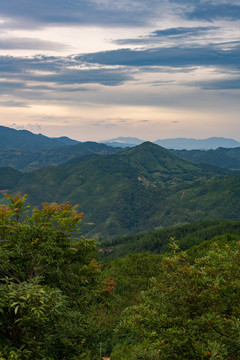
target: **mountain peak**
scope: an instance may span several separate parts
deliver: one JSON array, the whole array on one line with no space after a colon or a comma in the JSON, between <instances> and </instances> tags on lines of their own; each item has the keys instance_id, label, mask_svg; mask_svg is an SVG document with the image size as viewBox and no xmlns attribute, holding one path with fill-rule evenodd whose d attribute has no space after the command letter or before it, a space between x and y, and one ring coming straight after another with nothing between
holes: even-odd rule
<instances>
[{"instance_id":1,"label":"mountain peak","mask_svg":"<svg viewBox=\"0 0 240 360\"><path fill-rule=\"evenodd\" d=\"M170 151L159 145L149 141L146 141L132 148L128 149L127 149L122 153L130 154L130 153L147 152L154 152L157 154L162 155L164 154L169 156L172 157L172 153Z\"/></svg>"}]
</instances>

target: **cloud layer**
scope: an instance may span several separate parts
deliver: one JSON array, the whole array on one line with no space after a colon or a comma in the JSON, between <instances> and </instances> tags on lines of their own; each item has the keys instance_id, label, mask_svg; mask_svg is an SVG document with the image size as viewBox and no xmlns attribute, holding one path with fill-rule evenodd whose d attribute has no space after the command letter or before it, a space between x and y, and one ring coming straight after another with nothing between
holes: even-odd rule
<instances>
[{"instance_id":1,"label":"cloud layer","mask_svg":"<svg viewBox=\"0 0 240 360\"><path fill-rule=\"evenodd\" d=\"M142 50L122 49L79 56L75 59L87 62L107 65L141 66L168 66L172 67L199 66L207 66L211 65L216 66L239 66L240 50L240 42L238 43L210 44L206 46L195 45L182 47L158 47ZM225 50L226 46L230 49Z\"/></svg>"},{"instance_id":2,"label":"cloud layer","mask_svg":"<svg viewBox=\"0 0 240 360\"><path fill-rule=\"evenodd\" d=\"M64 0L45 0L37 1L27 0L23 1L15 0L1 0L0 5L0 12L5 20L12 19L8 23L9 26L28 27L33 27L57 24L93 25L110 26L140 26L147 23L161 14L161 10L166 6L167 1L151 0L151 7L147 0L128 0L124 1L110 0L72 0L68 1Z\"/></svg>"},{"instance_id":3,"label":"cloud layer","mask_svg":"<svg viewBox=\"0 0 240 360\"><path fill-rule=\"evenodd\" d=\"M155 0L90 0L43 0L34 2L31 0L1 0L0 5L0 13L3 20L2 27L34 28L38 27L63 24L72 25L124 26L140 26L154 22L158 19L162 19L171 14L178 15L184 18L192 20L202 20L211 21L215 19L226 19L234 21L239 20L240 14L240 4L237 2L206 0L161 0L163 1Z\"/></svg>"},{"instance_id":4,"label":"cloud layer","mask_svg":"<svg viewBox=\"0 0 240 360\"><path fill-rule=\"evenodd\" d=\"M11 110L14 118L17 113L13 109L19 110L22 120L31 113L32 118L49 126L60 126L60 122L56 120L60 115L63 128L71 125L68 116L76 122L91 118L91 128L125 129L136 122L139 127L148 126L161 121L162 126L181 129L183 119L188 118L189 111L194 118L198 118L199 109L203 109L207 119L219 118L219 108L235 121L239 113L240 74L239 70L240 48L240 0L69 0L43 0L39 1L25 0L0 0L0 91L1 97L0 108L4 109L6 118ZM81 45L90 42L94 51L83 51ZM94 29L95 33L90 39L83 37L88 33L85 29ZM97 48L99 39L103 42L104 46ZM103 106L105 111L100 112L94 109ZM71 37L76 37L72 48ZM69 37L63 32L69 28ZM76 112L81 113L81 117L75 116ZM102 38L97 34L103 30ZM217 129L215 119L213 129Z\"/></svg>"}]
</instances>

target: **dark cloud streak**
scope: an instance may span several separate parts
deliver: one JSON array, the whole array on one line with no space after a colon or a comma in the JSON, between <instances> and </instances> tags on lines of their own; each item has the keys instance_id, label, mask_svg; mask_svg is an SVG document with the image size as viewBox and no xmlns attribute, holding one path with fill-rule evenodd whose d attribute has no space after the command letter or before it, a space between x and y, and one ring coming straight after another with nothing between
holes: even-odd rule
<instances>
[{"instance_id":1,"label":"dark cloud streak","mask_svg":"<svg viewBox=\"0 0 240 360\"><path fill-rule=\"evenodd\" d=\"M113 27L129 27L149 25L158 20L165 18L173 12L183 18L193 20L204 20L211 21L215 19L221 19L240 20L240 6L232 1L216 3L214 0L203 1L199 0L147 0L108 0L104 1L92 0L40 0L36 1L30 0L0 0L0 17L6 21L0 25L2 29L7 28L37 28L55 25L79 25Z\"/></svg>"},{"instance_id":2,"label":"dark cloud streak","mask_svg":"<svg viewBox=\"0 0 240 360\"><path fill-rule=\"evenodd\" d=\"M202 34L214 29L216 29L218 28L213 26L209 26L207 27L183 27L169 28L162 30L157 30L153 32L152 31L152 36L156 37L171 36L180 36L191 35L195 36L202 35Z\"/></svg>"},{"instance_id":3,"label":"dark cloud streak","mask_svg":"<svg viewBox=\"0 0 240 360\"><path fill-rule=\"evenodd\" d=\"M190 84L189 83L186 85L190 86L189 85L200 87L205 90L215 90L213 91L220 90L240 90L240 77L236 77L238 78L230 79L224 79L204 81L197 82Z\"/></svg>"},{"instance_id":4,"label":"dark cloud streak","mask_svg":"<svg viewBox=\"0 0 240 360\"><path fill-rule=\"evenodd\" d=\"M231 20L233 21L240 20L240 6L238 5L230 4L228 3L215 5L210 3L206 3L204 4L196 5L192 11L186 11L186 16L188 19L201 20L206 20L210 21L216 19L220 19L218 18Z\"/></svg>"},{"instance_id":5,"label":"dark cloud streak","mask_svg":"<svg viewBox=\"0 0 240 360\"><path fill-rule=\"evenodd\" d=\"M113 42L120 45L133 44L146 44L151 43L157 40L163 41L162 40L163 38L176 39L182 38L187 39L190 37L202 36L210 31L219 29L218 27L214 26L210 26L206 27L183 27L169 28L162 30L157 30L153 32L148 35L139 37L138 38L128 39L120 39Z\"/></svg>"},{"instance_id":6,"label":"dark cloud streak","mask_svg":"<svg viewBox=\"0 0 240 360\"><path fill-rule=\"evenodd\" d=\"M123 49L94 53L76 57L77 60L92 63L104 65L118 65L135 67L150 66L164 66L175 67L198 66L207 66L211 65L216 66L239 66L240 52L240 43L234 45L236 46L229 50L223 50L222 48L215 45L197 46L188 46L182 47L178 46L170 47L161 47L141 50Z\"/></svg>"},{"instance_id":7,"label":"dark cloud streak","mask_svg":"<svg viewBox=\"0 0 240 360\"><path fill-rule=\"evenodd\" d=\"M50 94L80 92L89 90L89 85L117 86L133 79L133 75L128 71L124 69L94 68L90 68L86 69L80 68L81 62L75 60L74 57L54 57L40 56L25 58L8 57L0 56L0 72L1 76L0 87L0 94L11 95L13 94L19 97L28 98L38 97L38 93L52 93Z\"/></svg>"}]
</instances>

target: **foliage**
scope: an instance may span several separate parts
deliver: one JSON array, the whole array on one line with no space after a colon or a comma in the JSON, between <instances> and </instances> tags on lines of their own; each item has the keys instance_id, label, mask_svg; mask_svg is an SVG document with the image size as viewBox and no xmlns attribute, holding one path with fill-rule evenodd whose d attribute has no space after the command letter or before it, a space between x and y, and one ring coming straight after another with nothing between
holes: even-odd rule
<instances>
[{"instance_id":1,"label":"foliage","mask_svg":"<svg viewBox=\"0 0 240 360\"><path fill-rule=\"evenodd\" d=\"M240 314L239 310L240 292L240 283L239 279L240 271L240 241L234 246L214 244L206 254L196 259L193 264L188 261L187 253L181 252L165 257L161 265L161 269L158 275L151 279L150 289L142 293L140 304L130 307L123 313L122 318L116 330L123 348L129 343L131 359L225 359L240 359L240 354ZM116 348L112 353L111 359L115 360L120 359ZM119 343L117 349L121 351L121 347Z\"/></svg>"},{"instance_id":2,"label":"foliage","mask_svg":"<svg viewBox=\"0 0 240 360\"><path fill-rule=\"evenodd\" d=\"M113 330L116 326L122 311L127 307L139 303L140 297L139 295L140 291L148 289L149 279L159 271L161 260L161 256L157 255L143 254L135 254L103 264L101 276L102 280L106 282L104 287L110 287L110 289L103 294L103 300L97 307L93 306L92 311L92 316L96 321L100 329L100 341L102 345L102 353L107 356L109 356L113 347L116 345L116 341L113 336Z\"/></svg>"},{"instance_id":3,"label":"foliage","mask_svg":"<svg viewBox=\"0 0 240 360\"><path fill-rule=\"evenodd\" d=\"M100 245L101 253L101 258L107 260L125 256L129 254L146 252L163 254L169 252L169 239L172 237L178 239L180 248L186 250L207 240L211 239L216 236L222 235L226 233L240 235L240 221L220 220L206 220L204 221L198 221L193 223L169 228L165 228L149 232L123 236L124 237L117 237L110 240L102 241Z\"/></svg>"},{"instance_id":4,"label":"foliage","mask_svg":"<svg viewBox=\"0 0 240 360\"><path fill-rule=\"evenodd\" d=\"M96 254L96 245L94 241L80 237L80 227L83 223L83 213L79 213L76 206L72 206L68 203L58 205L54 203L50 204L44 203L41 209L35 207L29 216L30 210L25 205L26 197L7 195L10 204L0 206L0 318L1 328L0 347L3 357L21 359L64 359L67 355L67 359L74 359L89 350L97 338L97 334L94 330L94 324L89 322L88 313L90 306L97 298L102 286L98 281L100 270L94 259Z\"/></svg>"}]
</instances>

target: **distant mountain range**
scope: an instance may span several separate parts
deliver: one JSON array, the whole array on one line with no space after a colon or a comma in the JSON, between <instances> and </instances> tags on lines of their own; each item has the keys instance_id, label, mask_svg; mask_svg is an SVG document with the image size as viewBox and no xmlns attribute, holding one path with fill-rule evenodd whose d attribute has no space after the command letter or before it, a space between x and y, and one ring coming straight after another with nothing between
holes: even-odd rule
<instances>
[{"instance_id":1,"label":"distant mountain range","mask_svg":"<svg viewBox=\"0 0 240 360\"><path fill-rule=\"evenodd\" d=\"M37 151L47 150L65 146L77 145L82 142L77 141L65 136L52 138L39 134L35 134L26 130L18 130L0 125L0 148L7 150ZM213 137L206 139L181 138L169 139L160 139L153 142L168 149L182 150L181 149L191 150L195 149L200 150L216 149L220 147L225 148L233 148L240 147L240 142L235 140L222 137ZM126 148L127 147L134 147L146 141L135 137L119 137L117 138L100 142L109 146Z\"/></svg>"},{"instance_id":2,"label":"distant mountain range","mask_svg":"<svg viewBox=\"0 0 240 360\"><path fill-rule=\"evenodd\" d=\"M43 201L52 202L60 202L69 201L74 204L79 203L86 214L86 221L95 223L82 229L89 236L100 239L162 227L185 223L208 218L223 218L235 220L239 218L240 208L240 175L233 176L231 171L204 164L198 165L180 158L169 151L155 144L147 142L132 148L113 154L100 156L94 155L71 159L68 163L58 166L47 167L26 173L9 168L0 168L0 190L7 190L11 193L29 193L29 200L32 205L40 205Z\"/></svg>"},{"instance_id":3,"label":"distant mountain range","mask_svg":"<svg viewBox=\"0 0 240 360\"><path fill-rule=\"evenodd\" d=\"M168 149L179 149L177 150L183 149L190 150L197 149L201 150L216 149L220 147L227 148L231 148L240 147L240 142L235 140L222 137L210 137L212 138L205 139L183 138L161 139L154 141L154 143L159 145ZM104 141L105 144L112 146L119 146L124 148L127 147L132 147L140 144L145 141L137 138L125 137L120 137L118 138L112 139Z\"/></svg>"},{"instance_id":4,"label":"distant mountain range","mask_svg":"<svg viewBox=\"0 0 240 360\"><path fill-rule=\"evenodd\" d=\"M0 126L0 167L12 167L17 170L30 171L46 166L59 165L81 156L97 154L102 155L116 153L125 149L125 147L132 148L144 142L143 140L131 137L121 137L107 141L105 144L94 142L79 142L64 136L57 138L50 138L40 134L37 135L25 130L17 130ZM205 140L187 139L174 139L158 140L157 143L164 143L166 147L174 147L171 143L175 142L176 147L185 141L186 148L195 146L200 147L199 143L203 147L216 147L221 144L226 146L215 149L205 150L184 150L170 149L174 154L182 158L198 163L204 163L212 165L236 170L240 169L240 147L234 147L240 143L232 139L220 138L210 138ZM189 146L186 145L187 141ZM232 146L232 148L227 147Z\"/></svg>"}]
</instances>

